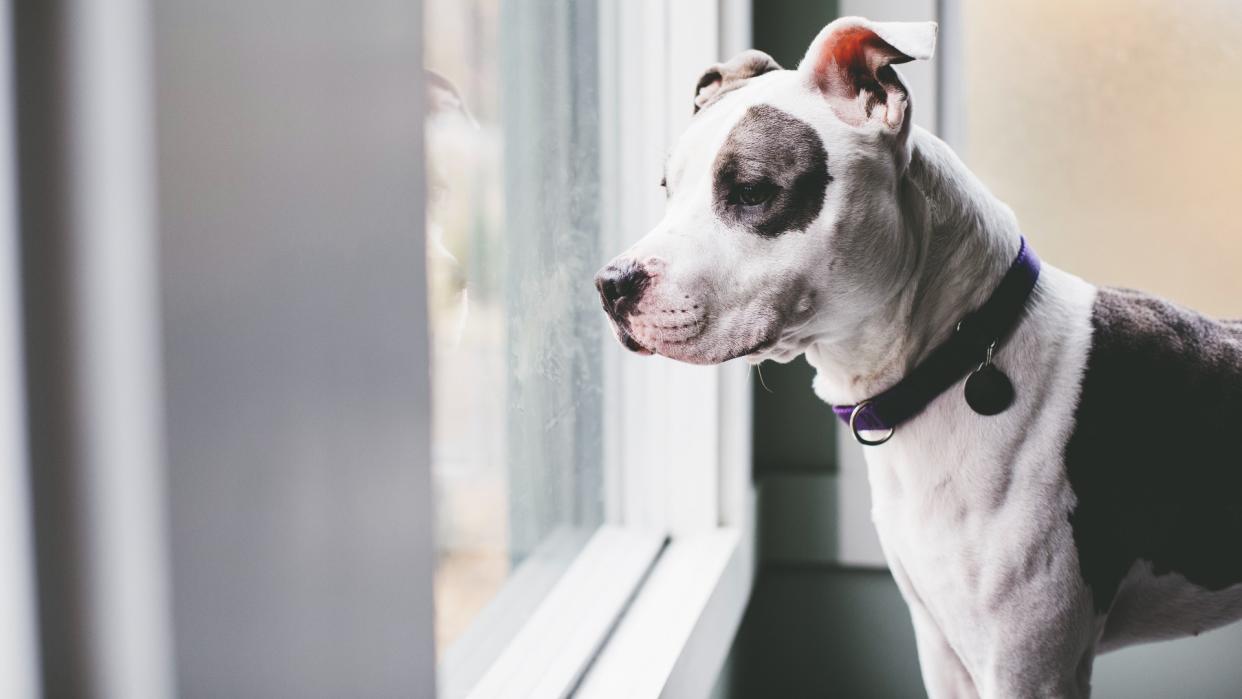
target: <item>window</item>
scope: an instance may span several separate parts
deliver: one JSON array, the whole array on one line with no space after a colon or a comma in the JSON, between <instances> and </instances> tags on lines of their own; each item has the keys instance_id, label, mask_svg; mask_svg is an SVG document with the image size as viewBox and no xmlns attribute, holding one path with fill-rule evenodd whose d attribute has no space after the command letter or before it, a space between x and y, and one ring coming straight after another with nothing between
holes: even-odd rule
<instances>
[{"instance_id":1,"label":"window","mask_svg":"<svg viewBox=\"0 0 1242 699\"><path fill-rule=\"evenodd\" d=\"M749 455L745 427L746 367L701 368L630 356L621 350L604 321L592 282L596 269L658 222L665 199L658 185L665 152L691 115L693 87L701 70L719 60L722 30L738 33L736 21L721 20L720 8L744 2L503 2L499 0L427 0L424 10L429 94L426 128L429 192L427 249L432 350L433 476L436 504L436 601L440 696L524 696L537 689L578 687L581 696L637 678L657 692L669 682L711 682L742 610L750 579L746 502ZM674 665L706 617L717 631L691 672ZM633 672L636 647L647 652L647 670ZM651 633L666 652L651 663ZM708 604L723 580L734 581L724 593Z\"/></svg>"},{"instance_id":2,"label":"window","mask_svg":"<svg viewBox=\"0 0 1242 699\"><path fill-rule=\"evenodd\" d=\"M433 478L436 500L436 574L437 646L443 660L442 685L453 688L478 678L453 676L463 664L480 669L478 660L460 660L514 633L603 521L604 334L591 281L601 259L598 17L594 2L505 4L495 0L429 0L425 8L430 110L426 124L430 194L427 220L430 318L432 334ZM482 632L471 638L468 630L483 615Z\"/></svg>"},{"instance_id":3,"label":"window","mask_svg":"<svg viewBox=\"0 0 1242 699\"><path fill-rule=\"evenodd\" d=\"M1209 314L1230 317L1242 316L1242 237L1236 214L1235 183L1242 179L1242 141L1233 122L1242 104L1242 95L1221 86L1218 77L1242 71L1242 56L1233 48L1242 29L1242 9L1237 4L1200 0L1180 3L1142 2L1077 3L1068 1L996 3L962 0L960 37L965 95L958 108L965 161L1017 214L1024 230L1044 258L1096 283L1129 286L1160 294Z\"/></svg>"}]
</instances>

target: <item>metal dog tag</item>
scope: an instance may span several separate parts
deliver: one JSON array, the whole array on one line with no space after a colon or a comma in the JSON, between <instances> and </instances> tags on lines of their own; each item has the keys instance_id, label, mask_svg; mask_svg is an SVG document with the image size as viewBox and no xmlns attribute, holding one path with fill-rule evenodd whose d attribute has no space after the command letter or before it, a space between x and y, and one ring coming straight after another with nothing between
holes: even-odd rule
<instances>
[{"instance_id":1,"label":"metal dog tag","mask_svg":"<svg viewBox=\"0 0 1242 699\"><path fill-rule=\"evenodd\" d=\"M964 389L965 399L970 408L980 415L991 416L1004 411L1011 405L1014 397L1014 388L1008 377L992 363L992 356L997 342L993 341L986 350L985 359L967 379Z\"/></svg>"},{"instance_id":2,"label":"metal dog tag","mask_svg":"<svg viewBox=\"0 0 1242 699\"><path fill-rule=\"evenodd\" d=\"M1014 388L1008 377L991 363L985 363L973 372L966 381L964 391L966 401L970 408L980 415L991 416L1004 411L1012 404L1014 397Z\"/></svg>"}]
</instances>

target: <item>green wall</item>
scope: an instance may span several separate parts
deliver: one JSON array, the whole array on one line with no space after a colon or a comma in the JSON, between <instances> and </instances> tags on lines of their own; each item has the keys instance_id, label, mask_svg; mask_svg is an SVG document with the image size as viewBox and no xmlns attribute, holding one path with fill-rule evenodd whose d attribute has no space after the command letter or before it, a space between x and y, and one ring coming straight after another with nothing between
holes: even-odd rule
<instances>
[{"instance_id":1,"label":"green wall","mask_svg":"<svg viewBox=\"0 0 1242 699\"><path fill-rule=\"evenodd\" d=\"M795 68L812 40L823 27L838 16L838 6L836 0L754 0L753 5L753 25L754 47L770 54L785 68Z\"/></svg>"},{"instance_id":2,"label":"green wall","mask_svg":"<svg viewBox=\"0 0 1242 699\"><path fill-rule=\"evenodd\" d=\"M817 697L924 697L911 625L906 608L889 573L815 566L767 565L757 581L753 598L712 697L716 699L794 699ZM1096 659L1092 696L1098 699L1231 699L1242 696L1242 623L1195 637L1132 647Z\"/></svg>"},{"instance_id":3,"label":"green wall","mask_svg":"<svg viewBox=\"0 0 1242 699\"><path fill-rule=\"evenodd\" d=\"M802 356L786 365L766 362L752 371L758 372L751 383L754 396L753 427L753 452L755 475L757 479L776 474L809 474L835 472L836 419L830 408L813 393L811 386L814 370Z\"/></svg>"}]
</instances>

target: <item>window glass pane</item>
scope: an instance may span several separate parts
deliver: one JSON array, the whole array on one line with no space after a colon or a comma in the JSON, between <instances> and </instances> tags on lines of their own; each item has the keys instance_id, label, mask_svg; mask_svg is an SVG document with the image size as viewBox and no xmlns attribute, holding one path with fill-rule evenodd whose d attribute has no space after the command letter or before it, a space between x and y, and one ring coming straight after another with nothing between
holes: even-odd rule
<instances>
[{"instance_id":1,"label":"window glass pane","mask_svg":"<svg viewBox=\"0 0 1242 699\"><path fill-rule=\"evenodd\" d=\"M1097 283L1131 286L1157 293L1211 314L1242 317L1242 220L1237 215L1237 184L1242 181L1242 133L1235 124L1242 107L1242 55L1236 38L1242 34L1242 4L1229 0L1113 0L1085 2L1074 0L962 1L966 89L964 154L969 165L1016 213L1043 257Z\"/></svg>"},{"instance_id":2,"label":"window glass pane","mask_svg":"<svg viewBox=\"0 0 1242 699\"><path fill-rule=\"evenodd\" d=\"M600 259L597 19L593 2L502 2L498 0L426 0L427 67L440 75L429 77L429 112L426 130L430 194L427 250L433 344L433 477L435 485L438 560L436 574L437 639L443 665L464 644L478 657L480 643L498 651L496 639L513 633L602 520L602 327L591 279ZM455 666L442 670L451 684Z\"/></svg>"}]
</instances>

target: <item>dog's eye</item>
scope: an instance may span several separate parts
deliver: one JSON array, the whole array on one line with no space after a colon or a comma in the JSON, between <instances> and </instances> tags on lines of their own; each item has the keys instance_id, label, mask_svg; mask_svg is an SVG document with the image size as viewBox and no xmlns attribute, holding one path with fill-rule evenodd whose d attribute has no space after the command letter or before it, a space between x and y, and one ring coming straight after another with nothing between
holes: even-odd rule
<instances>
[{"instance_id":1,"label":"dog's eye","mask_svg":"<svg viewBox=\"0 0 1242 699\"><path fill-rule=\"evenodd\" d=\"M757 206L766 203L776 193L777 189L774 185L764 182L748 184L739 185L736 191L736 197L738 202L744 206Z\"/></svg>"},{"instance_id":2,"label":"dog's eye","mask_svg":"<svg viewBox=\"0 0 1242 699\"><path fill-rule=\"evenodd\" d=\"M660 182L660 187L663 188L667 188L667 180L666 178L662 178Z\"/></svg>"}]
</instances>

